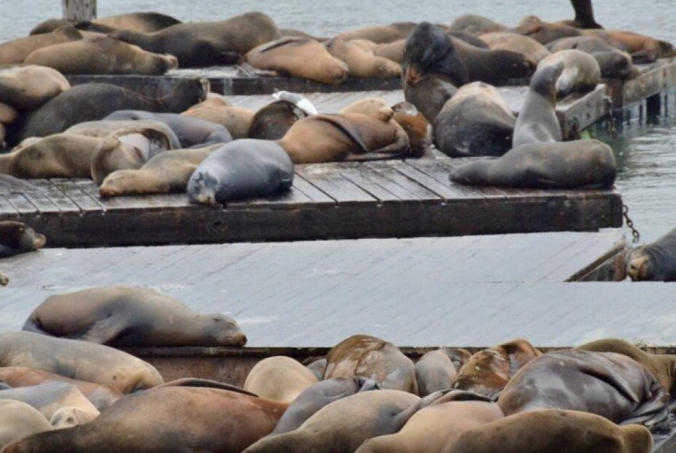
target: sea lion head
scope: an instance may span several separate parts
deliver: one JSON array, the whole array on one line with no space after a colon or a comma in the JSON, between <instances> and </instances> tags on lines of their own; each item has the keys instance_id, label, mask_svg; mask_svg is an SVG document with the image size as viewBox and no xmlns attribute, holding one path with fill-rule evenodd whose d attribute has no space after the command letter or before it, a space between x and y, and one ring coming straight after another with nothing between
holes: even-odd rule
<instances>
[{"instance_id":1,"label":"sea lion head","mask_svg":"<svg viewBox=\"0 0 676 453\"><path fill-rule=\"evenodd\" d=\"M211 174L201 171L196 171L190 179L187 189L191 202L201 204L209 205L213 206L217 204L216 195L219 185L219 180Z\"/></svg>"},{"instance_id":2,"label":"sea lion head","mask_svg":"<svg viewBox=\"0 0 676 453\"><path fill-rule=\"evenodd\" d=\"M539 94L548 98L554 103L556 102L557 82L565 67L564 61L559 61L553 64L544 66L537 70L531 79L530 88L532 90Z\"/></svg>"},{"instance_id":3,"label":"sea lion head","mask_svg":"<svg viewBox=\"0 0 676 453\"><path fill-rule=\"evenodd\" d=\"M228 316L220 314L214 314L209 317L205 327L209 333L211 333L218 344L224 346L244 346L247 341L247 337L242 331L237 322L232 318Z\"/></svg>"},{"instance_id":4,"label":"sea lion head","mask_svg":"<svg viewBox=\"0 0 676 453\"><path fill-rule=\"evenodd\" d=\"M652 279L652 274L650 270L650 256L645 251L644 247L637 247L628 253L625 261L626 265L627 274L631 279L633 281L643 281Z\"/></svg>"},{"instance_id":5,"label":"sea lion head","mask_svg":"<svg viewBox=\"0 0 676 453\"><path fill-rule=\"evenodd\" d=\"M2 222L2 227L0 230L0 244L4 245L20 252L25 252L37 250L43 247L46 243L46 237L38 233L33 229L24 223L11 221Z\"/></svg>"}]
</instances>

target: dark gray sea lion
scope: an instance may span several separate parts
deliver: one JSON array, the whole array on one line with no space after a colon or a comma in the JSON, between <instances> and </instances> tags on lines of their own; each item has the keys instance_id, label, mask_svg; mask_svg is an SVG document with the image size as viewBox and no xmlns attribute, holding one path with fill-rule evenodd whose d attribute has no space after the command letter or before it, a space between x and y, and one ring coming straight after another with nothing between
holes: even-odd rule
<instances>
[{"instance_id":1,"label":"dark gray sea lion","mask_svg":"<svg viewBox=\"0 0 676 453\"><path fill-rule=\"evenodd\" d=\"M181 23L163 29L153 33L140 33L127 30L112 31L108 36L137 45L146 50L157 53L174 55L178 59L180 68L235 64L240 58L252 49L267 42L281 38L281 33L271 18L261 12L250 12L221 21Z\"/></svg>"},{"instance_id":2,"label":"dark gray sea lion","mask_svg":"<svg viewBox=\"0 0 676 453\"><path fill-rule=\"evenodd\" d=\"M54 68L63 74L101 74L138 75L162 75L168 71L177 67L178 63L175 57L171 55L163 55L146 51L137 46L126 43L106 36L98 36L54 45L31 52L25 59L25 63Z\"/></svg>"},{"instance_id":3,"label":"dark gray sea lion","mask_svg":"<svg viewBox=\"0 0 676 453\"><path fill-rule=\"evenodd\" d=\"M557 93L556 84L565 67L564 62L557 62L556 64L544 67L536 72L531 80L529 89L522 107L518 115L513 134L512 149L527 144L562 141L561 127L556 112Z\"/></svg>"},{"instance_id":4,"label":"dark gray sea lion","mask_svg":"<svg viewBox=\"0 0 676 453\"><path fill-rule=\"evenodd\" d=\"M627 254L625 260L627 269L627 273L633 281L676 281L676 227L652 243L645 245L636 247Z\"/></svg>"},{"instance_id":5,"label":"dark gray sea lion","mask_svg":"<svg viewBox=\"0 0 676 453\"><path fill-rule=\"evenodd\" d=\"M466 68L469 81L481 81L496 86L500 86L531 77L535 70L535 63L528 57L519 51L483 49L475 47L462 40L455 38L451 38L456 52Z\"/></svg>"},{"instance_id":6,"label":"dark gray sea lion","mask_svg":"<svg viewBox=\"0 0 676 453\"><path fill-rule=\"evenodd\" d=\"M596 59L591 55L580 50L573 49L559 51L541 60L538 66L538 70L547 66L555 66L560 62L564 62L564 68L556 82L557 98L563 98L572 93L577 92L587 92L593 90L600 83L601 77L601 72L600 67Z\"/></svg>"},{"instance_id":7,"label":"dark gray sea lion","mask_svg":"<svg viewBox=\"0 0 676 453\"><path fill-rule=\"evenodd\" d=\"M286 100L280 100L271 103L257 111L252 120L249 130L248 137L255 139L274 140L281 139L295 122L309 115L294 103Z\"/></svg>"},{"instance_id":8,"label":"dark gray sea lion","mask_svg":"<svg viewBox=\"0 0 676 453\"><path fill-rule=\"evenodd\" d=\"M359 376L349 376L321 380L302 391L289 406L271 434L280 434L292 431L300 427L309 418L323 407L340 399L347 397L356 393L361 392L380 389L378 385L374 380Z\"/></svg>"},{"instance_id":9,"label":"dark gray sea lion","mask_svg":"<svg viewBox=\"0 0 676 453\"><path fill-rule=\"evenodd\" d=\"M592 2L591 0L571 0L571 5L573 6L575 13L575 19L568 21L562 21L567 25L582 29L599 29L603 27L596 22L594 16Z\"/></svg>"},{"instance_id":10,"label":"dark gray sea lion","mask_svg":"<svg viewBox=\"0 0 676 453\"><path fill-rule=\"evenodd\" d=\"M49 33L31 36L8 41L0 44L0 64L14 64L23 63L26 57L35 50L45 47L60 43L73 41L82 39L83 35L73 27L67 26Z\"/></svg>"},{"instance_id":11,"label":"dark gray sea lion","mask_svg":"<svg viewBox=\"0 0 676 453\"><path fill-rule=\"evenodd\" d=\"M29 65L16 67L0 71L0 101L5 103L21 111L34 110L49 100L69 89L71 85L62 74L51 68Z\"/></svg>"},{"instance_id":12,"label":"dark gray sea lion","mask_svg":"<svg viewBox=\"0 0 676 453\"><path fill-rule=\"evenodd\" d=\"M433 138L436 148L440 151L452 157L463 157L483 155L501 156L512 147L512 138L517 120L500 93L493 86L480 82L473 82L461 87L452 98L448 100L439 113L433 123Z\"/></svg>"},{"instance_id":13,"label":"dark gray sea lion","mask_svg":"<svg viewBox=\"0 0 676 453\"><path fill-rule=\"evenodd\" d=\"M599 65L601 72L601 77L608 79L630 79L636 77L640 71L632 63L631 56L615 47L611 46L601 39L590 36L578 36L559 39L550 43L547 47L552 52L569 49L577 49L588 53L596 59Z\"/></svg>"},{"instance_id":14,"label":"dark gray sea lion","mask_svg":"<svg viewBox=\"0 0 676 453\"><path fill-rule=\"evenodd\" d=\"M517 372L501 392L498 404L506 416L538 409L558 409L583 411L603 416L616 423L641 423L650 427L660 423L667 415L667 408L670 398L668 392L650 371L637 361L623 354L574 350L564 350L544 354L532 360Z\"/></svg>"},{"instance_id":15,"label":"dark gray sea lion","mask_svg":"<svg viewBox=\"0 0 676 453\"><path fill-rule=\"evenodd\" d=\"M37 25L31 30L30 35L46 33L65 25L72 25L79 29L106 33L115 29L123 29L141 32L151 32L160 30L176 24L181 23L181 21L165 14L154 12L138 12L97 18L90 21L79 22L62 19L49 19Z\"/></svg>"},{"instance_id":16,"label":"dark gray sea lion","mask_svg":"<svg viewBox=\"0 0 676 453\"><path fill-rule=\"evenodd\" d=\"M486 160L468 163L457 169L451 176L451 180L460 184L473 185L530 188L569 188L609 188L614 183L617 172L615 158L612 150L608 145L596 140L576 140L578 141L536 143L524 145L514 148L501 157L494 160Z\"/></svg>"},{"instance_id":17,"label":"dark gray sea lion","mask_svg":"<svg viewBox=\"0 0 676 453\"><path fill-rule=\"evenodd\" d=\"M318 381L314 374L298 361L290 357L282 356L270 356L257 362L247 375L243 389L261 397L290 404L304 391Z\"/></svg>"},{"instance_id":18,"label":"dark gray sea lion","mask_svg":"<svg viewBox=\"0 0 676 453\"><path fill-rule=\"evenodd\" d=\"M72 378L110 386L119 390L125 394L149 388L163 383L162 377L153 366L131 355L110 347L90 342L50 337L45 335L21 331L23 332L0 332L0 366L28 366Z\"/></svg>"},{"instance_id":19,"label":"dark gray sea lion","mask_svg":"<svg viewBox=\"0 0 676 453\"><path fill-rule=\"evenodd\" d=\"M294 175L293 170L293 162L283 148L276 143L268 140L242 139L228 143L205 159L195 171L188 182L187 191L191 202L212 205L242 199L267 196L287 190L291 187Z\"/></svg>"},{"instance_id":20,"label":"dark gray sea lion","mask_svg":"<svg viewBox=\"0 0 676 453\"><path fill-rule=\"evenodd\" d=\"M6 453L14 452L51 453L62 452L83 453L95 451L101 453L127 452L132 453L164 453L211 452L238 453L271 431L286 408L286 404L268 400L236 391L213 388L182 386L163 386L121 399L92 422L71 429L54 431L28 437L7 447Z\"/></svg>"},{"instance_id":21,"label":"dark gray sea lion","mask_svg":"<svg viewBox=\"0 0 676 453\"><path fill-rule=\"evenodd\" d=\"M232 141L232 137L228 130L222 125L197 118L193 118L175 113L155 113L137 110L122 110L111 113L102 120L107 121L142 120L158 121L166 124L176 135L179 141L179 148L203 147L209 145L221 143L223 144Z\"/></svg>"},{"instance_id":22,"label":"dark gray sea lion","mask_svg":"<svg viewBox=\"0 0 676 453\"><path fill-rule=\"evenodd\" d=\"M247 339L233 318L222 315L203 315L194 312L181 302L171 297L148 289L120 286L104 286L86 290L49 297L31 313L23 326L23 330L52 336L83 340L118 347L201 346L243 346Z\"/></svg>"},{"instance_id":23,"label":"dark gray sea lion","mask_svg":"<svg viewBox=\"0 0 676 453\"><path fill-rule=\"evenodd\" d=\"M0 221L0 257L5 257L28 252L35 251L43 247L46 243L46 237L38 233L32 228L22 222L10 221Z\"/></svg>"},{"instance_id":24,"label":"dark gray sea lion","mask_svg":"<svg viewBox=\"0 0 676 453\"><path fill-rule=\"evenodd\" d=\"M82 122L102 119L114 111L127 109L179 113L204 99L208 90L208 82L201 79L181 79L166 96L158 98L151 98L115 85L100 83L89 83L78 85L55 97L25 117L15 134L16 142L28 137L41 137L61 132L73 125Z\"/></svg>"}]
</instances>

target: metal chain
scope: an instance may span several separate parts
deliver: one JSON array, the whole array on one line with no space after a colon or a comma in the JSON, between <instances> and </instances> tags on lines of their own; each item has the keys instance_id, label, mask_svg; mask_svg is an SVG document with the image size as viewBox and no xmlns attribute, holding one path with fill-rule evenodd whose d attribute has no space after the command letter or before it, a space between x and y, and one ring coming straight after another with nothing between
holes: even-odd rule
<instances>
[{"instance_id":1,"label":"metal chain","mask_svg":"<svg viewBox=\"0 0 676 453\"><path fill-rule=\"evenodd\" d=\"M640 234L634 226L633 222L629 216L629 209L627 205L623 204L622 211L627 227L631 229L632 233L632 244L637 244L640 238Z\"/></svg>"},{"instance_id":2,"label":"metal chain","mask_svg":"<svg viewBox=\"0 0 676 453\"><path fill-rule=\"evenodd\" d=\"M606 108L608 113L608 119L606 124L607 132L612 139L617 138L618 135L616 125L616 119L613 113L613 105L612 100L609 96L605 96L604 100L606 104Z\"/></svg>"}]
</instances>

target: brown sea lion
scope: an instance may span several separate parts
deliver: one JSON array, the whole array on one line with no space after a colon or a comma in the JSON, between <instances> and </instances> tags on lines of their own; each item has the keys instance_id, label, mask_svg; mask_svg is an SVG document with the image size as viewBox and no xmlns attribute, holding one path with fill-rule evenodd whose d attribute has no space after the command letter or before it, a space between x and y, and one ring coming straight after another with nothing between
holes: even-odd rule
<instances>
[{"instance_id":1,"label":"brown sea lion","mask_svg":"<svg viewBox=\"0 0 676 453\"><path fill-rule=\"evenodd\" d=\"M453 443L462 432L472 428L478 428L488 423L504 418L501 409L487 398L469 392L454 390L438 399L428 406L413 414L400 431L396 433L372 438L365 441L355 453L440 453L446 450L446 446Z\"/></svg>"},{"instance_id":2,"label":"brown sea lion","mask_svg":"<svg viewBox=\"0 0 676 453\"><path fill-rule=\"evenodd\" d=\"M319 452L330 453L353 452L368 438L397 432L421 406L421 399L409 393L397 390L380 390L374 391L360 392L334 402L320 409L296 430L263 438L248 448L242 453L268 453Z\"/></svg>"},{"instance_id":3,"label":"brown sea lion","mask_svg":"<svg viewBox=\"0 0 676 453\"><path fill-rule=\"evenodd\" d=\"M481 81L496 86L506 85L515 80L527 79L531 77L535 70L535 63L530 58L519 52L507 50L482 49L471 45L459 39L451 37L455 50L462 61L467 71L469 81Z\"/></svg>"},{"instance_id":4,"label":"brown sea lion","mask_svg":"<svg viewBox=\"0 0 676 453\"><path fill-rule=\"evenodd\" d=\"M408 137L411 157L421 157L429 155L432 142L432 126L425 116L411 103L404 101L391 106L394 113L393 118L406 132Z\"/></svg>"},{"instance_id":5,"label":"brown sea lion","mask_svg":"<svg viewBox=\"0 0 676 453\"><path fill-rule=\"evenodd\" d=\"M354 77L363 77L378 78L397 77L401 77L401 66L389 59L377 55L350 41L346 41L340 37L336 37L328 41L324 42L324 46L327 48L330 54L344 62L347 66L350 75Z\"/></svg>"},{"instance_id":6,"label":"brown sea lion","mask_svg":"<svg viewBox=\"0 0 676 453\"><path fill-rule=\"evenodd\" d=\"M57 411L66 407L70 407L77 408L94 417L98 416L100 412L79 390L78 388L66 382L53 381L25 387L0 390L0 399L6 399L22 401L30 405L42 413L45 418L50 421Z\"/></svg>"},{"instance_id":7,"label":"brown sea lion","mask_svg":"<svg viewBox=\"0 0 676 453\"><path fill-rule=\"evenodd\" d=\"M38 250L46 244L46 237L42 234L37 233L35 230L24 223L15 221L0 221L0 257L5 257Z\"/></svg>"},{"instance_id":8,"label":"brown sea lion","mask_svg":"<svg viewBox=\"0 0 676 453\"><path fill-rule=\"evenodd\" d=\"M263 44L252 49L245 55L244 60L252 66L258 69L275 71L284 76L295 77L326 83L341 83L348 75L348 68L345 63L331 55L325 47L317 41L307 38L286 37Z\"/></svg>"},{"instance_id":9,"label":"brown sea lion","mask_svg":"<svg viewBox=\"0 0 676 453\"><path fill-rule=\"evenodd\" d=\"M501 156L512 147L512 139L517 119L498 90L492 86L481 82L472 82L461 87L444 105L433 122L433 139L437 149L447 155L453 157L463 157L485 155Z\"/></svg>"},{"instance_id":10,"label":"brown sea lion","mask_svg":"<svg viewBox=\"0 0 676 453\"><path fill-rule=\"evenodd\" d=\"M70 84L62 74L51 68L30 65L17 67L5 70L0 70L0 101L22 111L33 110L37 108L54 97L62 93L70 88Z\"/></svg>"},{"instance_id":11,"label":"brown sea lion","mask_svg":"<svg viewBox=\"0 0 676 453\"><path fill-rule=\"evenodd\" d=\"M109 31L113 29L125 29L140 32L151 32L163 29L181 22L179 20L165 14L154 12L137 12L96 18L91 21L79 22L62 19L49 19L37 25L31 30L30 35L45 33L49 32L64 25L72 25L84 30Z\"/></svg>"},{"instance_id":12,"label":"brown sea lion","mask_svg":"<svg viewBox=\"0 0 676 453\"><path fill-rule=\"evenodd\" d=\"M13 442L18 441L32 434L46 431L50 431L54 428L50 423L39 411L28 404L20 401L12 400L2 400L0 403L0 449L5 446Z\"/></svg>"},{"instance_id":13,"label":"brown sea lion","mask_svg":"<svg viewBox=\"0 0 676 453\"><path fill-rule=\"evenodd\" d=\"M221 314L203 315L194 312L181 302L171 297L148 289L122 286L103 286L49 297L31 313L23 326L23 330L58 337L77 339L119 347L200 346L243 346L248 340L233 318Z\"/></svg>"},{"instance_id":14,"label":"brown sea lion","mask_svg":"<svg viewBox=\"0 0 676 453\"><path fill-rule=\"evenodd\" d=\"M542 21L539 17L531 15L522 18L518 25L509 31L518 33L529 37L544 45L555 40L565 37L578 36L582 35L582 31L571 26L561 23L550 23Z\"/></svg>"},{"instance_id":15,"label":"brown sea lion","mask_svg":"<svg viewBox=\"0 0 676 453\"><path fill-rule=\"evenodd\" d=\"M36 50L30 53L25 59L25 63L54 68L63 74L108 74L131 75L161 75L178 66L178 61L174 56L158 54L146 51L137 46L104 36L80 39L76 41L58 44Z\"/></svg>"},{"instance_id":16,"label":"brown sea lion","mask_svg":"<svg viewBox=\"0 0 676 453\"><path fill-rule=\"evenodd\" d=\"M277 100L258 110L252 119L247 136L254 139L274 140L281 139L295 122L309 115L294 103L286 100Z\"/></svg>"},{"instance_id":17,"label":"brown sea lion","mask_svg":"<svg viewBox=\"0 0 676 453\"><path fill-rule=\"evenodd\" d=\"M259 45L281 38L281 33L271 18L261 12L248 12L222 21L179 23L153 33L140 33L127 30L112 31L109 36L138 46L146 50L156 53L175 55L181 68L236 64L242 56Z\"/></svg>"},{"instance_id":18,"label":"brown sea lion","mask_svg":"<svg viewBox=\"0 0 676 453\"><path fill-rule=\"evenodd\" d=\"M478 35L490 32L498 32L507 31L508 27L483 16L472 14L466 14L458 17L454 20L450 26L450 29L456 31L463 31Z\"/></svg>"},{"instance_id":19,"label":"brown sea lion","mask_svg":"<svg viewBox=\"0 0 676 453\"><path fill-rule=\"evenodd\" d=\"M601 39L590 36L578 36L559 39L548 44L548 49L552 52L569 49L577 49L588 53L596 59L599 65L601 72L601 77L615 79L630 79L636 77L640 71L632 63L631 56L615 47L611 46Z\"/></svg>"},{"instance_id":20,"label":"brown sea lion","mask_svg":"<svg viewBox=\"0 0 676 453\"><path fill-rule=\"evenodd\" d=\"M626 255L625 260L627 269L627 273L633 281L676 281L676 228L672 230L652 243L634 248Z\"/></svg>"},{"instance_id":21,"label":"brown sea lion","mask_svg":"<svg viewBox=\"0 0 676 453\"><path fill-rule=\"evenodd\" d=\"M538 409L546 408L583 411L603 416L617 423L637 423L652 427L658 426L667 415L667 408L670 398L668 392L648 369L633 359L623 354L575 350L563 350L544 354L532 360L517 372L501 392L498 403L506 416Z\"/></svg>"},{"instance_id":22,"label":"brown sea lion","mask_svg":"<svg viewBox=\"0 0 676 453\"><path fill-rule=\"evenodd\" d=\"M165 153L161 153L151 158L139 169L116 170L108 175L102 182L99 189L99 196L106 197L151 194L165 194L177 192L185 192L190 177L202 161L223 145L217 144L198 149L180 149Z\"/></svg>"},{"instance_id":23,"label":"brown sea lion","mask_svg":"<svg viewBox=\"0 0 676 453\"><path fill-rule=\"evenodd\" d=\"M406 38L409 34L417 25L415 22L399 22L386 25L378 25L365 27L340 33L335 36L347 41L355 39L365 39L373 42L377 44L383 43L387 43Z\"/></svg>"},{"instance_id":24,"label":"brown sea lion","mask_svg":"<svg viewBox=\"0 0 676 453\"><path fill-rule=\"evenodd\" d=\"M354 113L335 115L322 114L311 116L298 121L293 125L282 139L276 141L289 155L294 163L316 163L340 161L354 161L377 160L406 157L410 152L407 134L399 124L392 120L386 122L369 115Z\"/></svg>"},{"instance_id":25,"label":"brown sea lion","mask_svg":"<svg viewBox=\"0 0 676 453\"><path fill-rule=\"evenodd\" d=\"M82 34L72 26L66 26L49 33L20 38L0 44L0 64L12 64L23 63L25 59L29 54L37 49L61 43L79 40L83 38Z\"/></svg>"},{"instance_id":26,"label":"brown sea lion","mask_svg":"<svg viewBox=\"0 0 676 453\"><path fill-rule=\"evenodd\" d=\"M257 362L247 375L243 388L264 398L291 404L299 394L318 381L314 374L299 362L290 357L280 356L272 356Z\"/></svg>"},{"instance_id":27,"label":"brown sea lion","mask_svg":"<svg viewBox=\"0 0 676 453\"><path fill-rule=\"evenodd\" d=\"M657 58L670 58L676 55L676 50L671 43L663 40L659 40L636 32L616 30L585 30L583 33L588 36L598 37L607 43L622 50L630 54L635 64L650 63L654 62Z\"/></svg>"},{"instance_id":28,"label":"brown sea lion","mask_svg":"<svg viewBox=\"0 0 676 453\"><path fill-rule=\"evenodd\" d=\"M457 371L445 347L425 353L415 364L415 372L420 396L426 396L434 392L451 388L457 377Z\"/></svg>"},{"instance_id":29,"label":"brown sea lion","mask_svg":"<svg viewBox=\"0 0 676 453\"><path fill-rule=\"evenodd\" d=\"M546 188L607 188L613 185L617 172L616 163L613 151L607 144L591 139L565 142L534 143L520 146L512 149L497 159L472 162L459 167L451 176L451 180L460 184L511 187Z\"/></svg>"},{"instance_id":30,"label":"brown sea lion","mask_svg":"<svg viewBox=\"0 0 676 453\"><path fill-rule=\"evenodd\" d=\"M471 428L460 434L455 442L443 451L443 453L492 453L498 451L505 453L573 452L582 453L651 453L653 446L653 439L648 429L642 426L634 425L619 426L603 417L578 411L546 410L539 410L506 417L482 426Z\"/></svg>"},{"instance_id":31,"label":"brown sea lion","mask_svg":"<svg viewBox=\"0 0 676 453\"><path fill-rule=\"evenodd\" d=\"M564 62L564 68L556 82L557 98L561 99L574 92L587 92L595 89L601 80L601 69L596 59L591 55L580 50L572 49L559 51L541 60L538 64L538 70L547 66L555 66L560 62Z\"/></svg>"},{"instance_id":32,"label":"brown sea lion","mask_svg":"<svg viewBox=\"0 0 676 453\"><path fill-rule=\"evenodd\" d=\"M237 107L226 105L220 105L220 101L207 100L202 103L196 104L180 114L182 115L202 119L223 125L230 133L234 139L247 138L251 123L256 111L246 108Z\"/></svg>"},{"instance_id":33,"label":"brown sea lion","mask_svg":"<svg viewBox=\"0 0 676 453\"><path fill-rule=\"evenodd\" d=\"M0 366L28 366L72 378L110 386L119 390L125 394L149 388L163 383L162 377L153 366L133 356L107 346L85 341L56 338L30 332L1 332L0 337Z\"/></svg>"},{"instance_id":34,"label":"brown sea lion","mask_svg":"<svg viewBox=\"0 0 676 453\"><path fill-rule=\"evenodd\" d=\"M286 404L268 400L235 391L212 388L176 386L164 386L121 399L92 422L71 429L54 431L28 437L7 447L6 453L13 452L54 453L61 451L80 453L95 451L102 453L124 452L133 453L195 453L208 451L228 453L238 453L271 431L286 408Z\"/></svg>"},{"instance_id":35,"label":"brown sea lion","mask_svg":"<svg viewBox=\"0 0 676 453\"><path fill-rule=\"evenodd\" d=\"M533 64L538 64L540 60L550 55L550 51L537 41L527 36L516 33L503 31L504 32L491 32L480 35L480 39L486 43L493 50L509 50L521 53L527 57Z\"/></svg>"},{"instance_id":36,"label":"brown sea lion","mask_svg":"<svg viewBox=\"0 0 676 453\"><path fill-rule=\"evenodd\" d=\"M328 362L324 378L347 376L362 376L372 378L384 389L395 389L417 394L418 390L415 374L415 364L407 357L393 344L379 338L367 335L353 335L340 342L330 350L327 356Z\"/></svg>"},{"instance_id":37,"label":"brown sea lion","mask_svg":"<svg viewBox=\"0 0 676 453\"><path fill-rule=\"evenodd\" d=\"M352 113L363 114L373 117L382 121L387 122L394 118L394 111L382 98L374 97L368 97L356 101L343 108L340 112L340 114L348 114Z\"/></svg>"}]
</instances>

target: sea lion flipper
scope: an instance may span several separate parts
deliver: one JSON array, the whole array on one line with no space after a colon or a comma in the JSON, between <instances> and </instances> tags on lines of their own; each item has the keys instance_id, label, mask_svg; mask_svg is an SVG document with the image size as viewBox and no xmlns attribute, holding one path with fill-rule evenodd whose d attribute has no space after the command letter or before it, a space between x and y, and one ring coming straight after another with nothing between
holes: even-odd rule
<instances>
[{"instance_id":1,"label":"sea lion flipper","mask_svg":"<svg viewBox=\"0 0 676 453\"><path fill-rule=\"evenodd\" d=\"M120 320L112 317L108 317L91 325L90 329L78 339L83 341L87 341L102 344L110 344L122 333L124 325Z\"/></svg>"},{"instance_id":2,"label":"sea lion flipper","mask_svg":"<svg viewBox=\"0 0 676 453\"><path fill-rule=\"evenodd\" d=\"M293 44L303 43L309 40L305 38L291 37L285 37L287 38L282 38L261 46L257 49L259 53L264 53L272 50L279 47L290 44L295 43Z\"/></svg>"},{"instance_id":3,"label":"sea lion flipper","mask_svg":"<svg viewBox=\"0 0 676 453\"><path fill-rule=\"evenodd\" d=\"M378 160L393 159L391 158L406 157L410 152L410 147L408 141L404 140L398 140L398 141L382 148L362 154L350 154L346 157L345 161L355 161Z\"/></svg>"},{"instance_id":4,"label":"sea lion flipper","mask_svg":"<svg viewBox=\"0 0 676 453\"><path fill-rule=\"evenodd\" d=\"M579 368L582 373L592 376L607 383L614 388L627 399L637 404L640 400L625 379L618 373L609 373L606 368L596 366L590 363L580 363Z\"/></svg>"},{"instance_id":5,"label":"sea lion flipper","mask_svg":"<svg viewBox=\"0 0 676 453\"><path fill-rule=\"evenodd\" d=\"M319 114L312 116L313 119L328 122L336 127L344 133L357 144L363 153L367 154L371 152L366 144L363 140L357 128L345 118L338 115Z\"/></svg>"},{"instance_id":6,"label":"sea lion flipper","mask_svg":"<svg viewBox=\"0 0 676 453\"><path fill-rule=\"evenodd\" d=\"M156 388L163 387L176 387L174 386L187 387L214 388L218 389L227 390L258 397L258 395L233 385L218 381L198 378L182 378L167 382L156 387Z\"/></svg>"}]
</instances>

